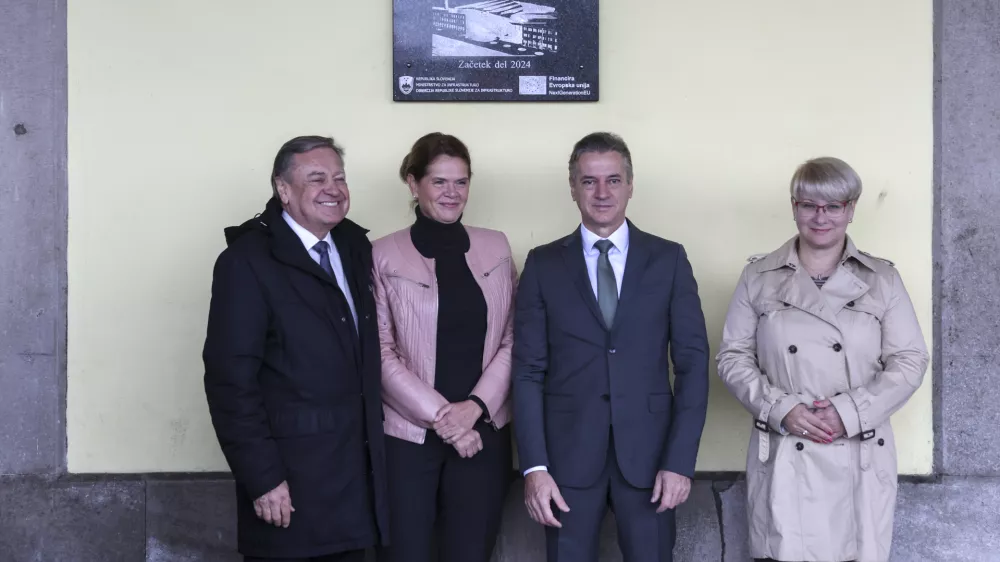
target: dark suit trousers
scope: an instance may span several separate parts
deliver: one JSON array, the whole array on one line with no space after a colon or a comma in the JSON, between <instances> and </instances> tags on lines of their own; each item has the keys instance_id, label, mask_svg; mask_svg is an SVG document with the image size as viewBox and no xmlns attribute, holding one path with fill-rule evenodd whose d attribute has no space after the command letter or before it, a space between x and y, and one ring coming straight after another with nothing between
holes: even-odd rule
<instances>
[{"instance_id":1,"label":"dark suit trousers","mask_svg":"<svg viewBox=\"0 0 1000 562\"><path fill-rule=\"evenodd\" d=\"M342 553L316 557L288 559L290 558L272 558L244 557L244 562L365 562L365 550L357 550Z\"/></svg>"},{"instance_id":2,"label":"dark suit trousers","mask_svg":"<svg viewBox=\"0 0 1000 562\"><path fill-rule=\"evenodd\" d=\"M609 506L614 514L617 526L619 545L625 562L671 562L675 538L675 510L668 510L658 515L655 511L659 505L651 503L652 488L635 488L626 481L619 468L612 437L609 442L607 462L603 474L593 486L586 488L573 488L560 486L560 491L570 510L564 514L553 503L553 509L563 528L546 527L548 562L597 562L601 524Z\"/></svg>"},{"instance_id":3,"label":"dark suit trousers","mask_svg":"<svg viewBox=\"0 0 1000 562\"><path fill-rule=\"evenodd\" d=\"M470 459L462 459L452 445L446 444L430 429L423 445L387 436L386 445L390 516L390 546L379 551L378 562L489 562L496 539L504 503L512 476L512 452L509 426L497 431L477 423L484 448ZM435 539L438 556L434 557Z\"/></svg>"}]
</instances>

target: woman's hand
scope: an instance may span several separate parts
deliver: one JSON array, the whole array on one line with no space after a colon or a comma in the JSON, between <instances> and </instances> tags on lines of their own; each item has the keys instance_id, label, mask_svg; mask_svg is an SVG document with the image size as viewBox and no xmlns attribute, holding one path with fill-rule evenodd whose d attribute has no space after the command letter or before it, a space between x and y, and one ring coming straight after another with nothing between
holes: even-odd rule
<instances>
[{"instance_id":1,"label":"woman's hand","mask_svg":"<svg viewBox=\"0 0 1000 562\"><path fill-rule=\"evenodd\" d=\"M447 404L440 409L435 418L433 428L441 439L450 444L454 445L457 439L470 431L483 412L481 408L472 399L461 402Z\"/></svg>"},{"instance_id":2,"label":"woman's hand","mask_svg":"<svg viewBox=\"0 0 1000 562\"><path fill-rule=\"evenodd\" d=\"M470 430L456 439L453 445L462 458L470 458L483 449L483 445L481 436L477 430Z\"/></svg>"},{"instance_id":3,"label":"woman's hand","mask_svg":"<svg viewBox=\"0 0 1000 562\"><path fill-rule=\"evenodd\" d=\"M797 436L809 439L817 443L821 443L828 444L832 442L835 431L826 421L810 411L804 404L798 404L787 414L782 423L786 431Z\"/></svg>"},{"instance_id":4,"label":"woman's hand","mask_svg":"<svg viewBox=\"0 0 1000 562\"><path fill-rule=\"evenodd\" d=\"M814 414L832 428L833 432L832 439L837 439L844 436L846 433L842 418L837 410L829 400L822 400L813 402L814 408Z\"/></svg>"}]
</instances>

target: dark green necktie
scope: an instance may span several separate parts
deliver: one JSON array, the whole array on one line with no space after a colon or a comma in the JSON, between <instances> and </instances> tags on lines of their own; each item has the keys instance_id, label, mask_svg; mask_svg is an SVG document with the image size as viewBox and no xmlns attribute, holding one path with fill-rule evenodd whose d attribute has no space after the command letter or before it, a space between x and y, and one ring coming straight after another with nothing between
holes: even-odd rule
<instances>
[{"instance_id":1,"label":"dark green necktie","mask_svg":"<svg viewBox=\"0 0 1000 562\"><path fill-rule=\"evenodd\" d=\"M598 303L607 326L610 330L613 323L618 301L618 295L616 278L608 254L610 249L614 247L611 240L598 240L594 245L600 252L597 263L597 291Z\"/></svg>"}]
</instances>

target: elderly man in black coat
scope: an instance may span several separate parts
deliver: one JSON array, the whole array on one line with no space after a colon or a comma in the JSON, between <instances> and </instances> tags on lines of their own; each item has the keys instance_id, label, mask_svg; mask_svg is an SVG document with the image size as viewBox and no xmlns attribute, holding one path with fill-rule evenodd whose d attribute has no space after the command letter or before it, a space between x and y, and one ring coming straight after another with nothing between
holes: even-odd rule
<instances>
[{"instance_id":1,"label":"elderly man in black coat","mask_svg":"<svg viewBox=\"0 0 1000 562\"><path fill-rule=\"evenodd\" d=\"M328 137L300 137L287 142L276 156L272 177L273 197L260 215L225 231L228 247L216 261L206 342L204 348L205 388L213 424L236 483L239 551L250 561L263 560L344 562L364 560L364 549L387 541L386 495L380 388L380 354L371 278L371 247L365 230L346 218L350 201L341 148Z\"/></svg>"}]
</instances>

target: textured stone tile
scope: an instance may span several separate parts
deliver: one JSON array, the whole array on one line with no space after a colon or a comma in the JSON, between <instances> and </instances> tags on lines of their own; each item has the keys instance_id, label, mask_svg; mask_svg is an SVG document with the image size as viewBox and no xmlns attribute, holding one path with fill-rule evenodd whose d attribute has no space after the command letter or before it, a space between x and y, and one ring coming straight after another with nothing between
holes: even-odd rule
<instances>
[{"instance_id":1,"label":"textured stone tile","mask_svg":"<svg viewBox=\"0 0 1000 562\"><path fill-rule=\"evenodd\" d=\"M702 562L722 560L722 537L716 500L711 481L695 481L688 501L677 510L677 543L674 550L674 562Z\"/></svg>"},{"instance_id":2,"label":"textured stone tile","mask_svg":"<svg viewBox=\"0 0 1000 562\"><path fill-rule=\"evenodd\" d=\"M144 560L144 484L139 481L103 481L99 482L47 481L31 477L0 477L0 559L4 562L133 562Z\"/></svg>"},{"instance_id":3,"label":"textured stone tile","mask_svg":"<svg viewBox=\"0 0 1000 562\"><path fill-rule=\"evenodd\" d=\"M1000 478L947 478L939 483L901 483L899 487L891 562L943 561L954 562L994 562L1000 558Z\"/></svg>"},{"instance_id":4,"label":"textured stone tile","mask_svg":"<svg viewBox=\"0 0 1000 562\"><path fill-rule=\"evenodd\" d=\"M0 426L0 474L54 473L63 466L65 409L61 389L65 382L64 355L65 350L66 204L67 198L66 157L66 3L0 0L0 129L0 257L0 408L5 420Z\"/></svg>"},{"instance_id":5,"label":"textured stone tile","mask_svg":"<svg viewBox=\"0 0 1000 562\"><path fill-rule=\"evenodd\" d=\"M746 494L746 483L744 479L734 482L716 482L714 486L720 505L722 516L723 540L725 555L722 562L744 562L750 559Z\"/></svg>"},{"instance_id":6,"label":"textured stone tile","mask_svg":"<svg viewBox=\"0 0 1000 562\"><path fill-rule=\"evenodd\" d=\"M232 480L192 481L148 481L146 496L146 562L242 562L242 557L236 552L236 503L234 485Z\"/></svg>"},{"instance_id":7,"label":"textured stone tile","mask_svg":"<svg viewBox=\"0 0 1000 562\"><path fill-rule=\"evenodd\" d=\"M939 353L938 383L940 418L938 437L942 465L937 468L949 475L1000 475L1000 409L994 406L1000 399L1000 325L1000 289L996 270L1000 269L1000 223L996 215L1000 202L1000 102L1000 43L996 39L1000 30L1000 11L995 0L971 0L959 2L941 2L937 22L940 34L939 135L939 244L936 248L935 267L940 283L937 307L941 319L936 341Z\"/></svg>"},{"instance_id":8,"label":"textured stone tile","mask_svg":"<svg viewBox=\"0 0 1000 562\"><path fill-rule=\"evenodd\" d=\"M714 498L710 482L695 482L689 501L678 510L678 537L674 552L676 562L699 562L721 560L721 547L719 525ZM512 489L508 499L497 547L494 552L493 562L521 562L545 559L545 534L542 527L531 521L523 504L523 480L518 479ZM602 525L600 536L599 562L621 562L623 558L618 547L614 517L609 513Z\"/></svg>"}]
</instances>

